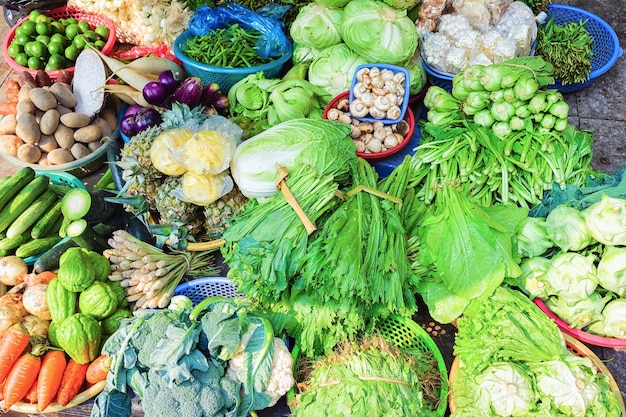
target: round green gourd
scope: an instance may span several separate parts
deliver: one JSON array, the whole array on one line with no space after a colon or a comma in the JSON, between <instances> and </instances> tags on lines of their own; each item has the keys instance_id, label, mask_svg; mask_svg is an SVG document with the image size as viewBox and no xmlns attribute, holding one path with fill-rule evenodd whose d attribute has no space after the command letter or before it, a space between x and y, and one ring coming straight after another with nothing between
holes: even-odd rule
<instances>
[{"instance_id":1,"label":"round green gourd","mask_svg":"<svg viewBox=\"0 0 626 417\"><path fill-rule=\"evenodd\" d=\"M109 281L108 284L116 294L117 295L118 307L120 308L129 306L129 303L126 297L126 291L124 287L122 287L119 281Z\"/></svg>"},{"instance_id":2,"label":"round green gourd","mask_svg":"<svg viewBox=\"0 0 626 417\"><path fill-rule=\"evenodd\" d=\"M95 269L88 255L79 247L68 248L59 259L59 267L57 277L62 285L70 291L77 292L81 292L90 286L95 281Z\"/></svg>"},{"instance_id":3,"label":"round green gourd","mask_svg":"<svg viewBox=\"0 0 626 417\"><path fill-rule=\"evenodd\" d=\"M87 288L80 293L78 302L79 312L92 315L98 320L102 320L115 312L118 307L117 295L107 283L100 281L95 281Z\"/></svg>"},{"instance_id":4,"label":"round green gourd","mask_svg":"<svg viewBox=\"0 0 626 417\"><path fill-rule=\"evenodd\" d=\"M99 253L82 247L83 250L91 261L95 271L95 281L106 281L111 272L111 266L109 261L106 257Z\"/></svg>"},{"instance_id":5,"label":"round green gourd","mask_svg":"<svg viewBox=\"0 0 626 417\"><path fill-rule=\"evenodd\" d=\"M89 363L99 356L100 351L101 328L97 319L89 314L80 313L76 313L56 325L55 335L59 347L61 348L75 361L80 364Z\"/></svg>"},{"instance_id":6,"label":"round green gourd","mask_svg":"<svg viewBox=\"0 0 626 417\"><path fill-rule=\"evenodd\" d=\"M115 312L101 321L101 327L103 335L110 335L114 333L118 328L120 324L120 320L132 317L132 313L129 308L124 307L118 308Z\"/></svg>"},{"instance_id":7,"label":"round green gourd","mask_svg":"<svg viewBox=\"0 0 626 417\"><path fill-rule=\"evenodd\" d=\"M59 278L55 278L50 281L46 290L46 302L53 322L60 322L67 318L76 312L76 307L77 293L70 291L61 284Z\"/></svg>"}]
</instances>

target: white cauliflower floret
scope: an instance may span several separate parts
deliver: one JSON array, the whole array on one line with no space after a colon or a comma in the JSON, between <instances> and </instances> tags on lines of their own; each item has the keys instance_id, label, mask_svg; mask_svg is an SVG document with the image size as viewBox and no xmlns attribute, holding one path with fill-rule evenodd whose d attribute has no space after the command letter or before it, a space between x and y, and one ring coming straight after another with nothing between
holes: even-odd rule
<instances>
[{"instance_id":1,"label":"white cauliflower floret","mask_svg":"<svg viewBox=\"0 0 626 417\"><path fill-rule=\"evenodd\" d=\"M268 407L274 406L278 401L282 397L287 393L296 382L292 372L293 359L285 343L281 338L274 337L274 348L272 358L272 367L266 389L264 393L271 397L271 402ZM253 332L249 331L241 337L242 339L241 347L233 357L229 360L226 372L226 376L233 380L241 382L241 377L244 373L244 359L243 350L247 344Z\"/></svg>"}]
</instances>

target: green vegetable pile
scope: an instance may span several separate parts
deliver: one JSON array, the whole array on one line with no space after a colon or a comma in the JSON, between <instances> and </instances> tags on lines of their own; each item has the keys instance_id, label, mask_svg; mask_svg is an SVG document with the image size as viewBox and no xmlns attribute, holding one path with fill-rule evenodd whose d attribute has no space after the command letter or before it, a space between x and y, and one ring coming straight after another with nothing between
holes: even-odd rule
<instances>
[{"instance_id":1,"label":"green vegetable pile","mask_svg":"<svg viewBox=\"0 0 626 417\"><path fill-rule=\"evenodd\" d=\"M544 25L538 25L535 55L540 56L554 66L553 75L564 85L575 83L581 83L587 81L592 70L591 61L594 55L592 50L594 39L586 28L587 20L576 22L567 22L563 24L556 24L552 16Z\"/></svg>"},{"instance_id":2,"label":"green vegetable pile","mask_svg":"<svg viewBox=\"0 0 626 417\"><path fill-rule=\"evenodd\" d=\"M611 389L608 376L600 372L589 357L578 356L566 349L563 337L556 325L523 294L515 290L502 285L487 299L473 301L457 323L458 330L455 340L454 352L458 361L457 374L451 378L454 406L451 417L468 416L487 417L519 415L583 416L616 416L621 414L617 396Z\"/></svg>"},{"instance_id":3,"label":"green vegetable pile","mask_svg":"<svg viewBox=\"0 0 626 417\"><path fill-rule=\"evenodd\" d=\"M305 382L305 391L296 397L292 412L294 417L385 416L416 416L433 417L437 415L426 405L428 400L433 401L428 390L429 381L438 376L432 374L435 367L427 354L412 355L396 349L380 338L371 336L358 343L344 345L334 353L314 363L310 374Z\"/></svg>"},{"instance_id":4,"label":"green vegetable pile","mask_svg":"<svg viewBox=\"0 0 626 417\"><path fill-rule=\"evenodd\" d=\"M538 57L524 57L489 66L473 65L454 76L452 94L435 85L429 88L424 101L428 109L427 121L420 121L422 138L413 159L414 174L410 184L420 189L419 195L428 205L434 197L435 187L440 183L458 180L470 196L486 206L496 203L512 203L528 208L540 203L545 191L555 187L565 188L567 184L582 185L593 171L590 164L592 153L592 136L590 132L582 131L568 124L568 107L559 91L541 88L553 80L550 75L552 66Z\"/></svg>"},{"instance_id":5,"label":"green vegetable pile","mask_svg":"<svg viewBox=\"0 0 626 417\"><path fill-rule=\"evenodd\" d=\"M111 356L113 360L105 390L96 398L91 417L131 415L131 397L136 394L139 398L146 417L247 416L250 411L267 408L273 399L266 391L274 364L274 332L271 322L255 313L245 300L217 297L207 298L195 307L187 297L181 297L185 300L175 299L170 309L138 310L132 318L122 320L119 328L105 343L102 352ZM242 364L247 376L240 382L226 375L230 362L236 355L242 355ZM243 337L247 332L250 337L243 349Z\"/></svg>"},{"instance_id":6,"label":"green vegetable pile","mask_svg":"<svg viewBox=\"0 0 626 417\"><path fill-rule=\"evenodd\" d=\"M255 44L261 36L260 32L252 30L248 31L235 23L224 28L219 28L212 30L205 35L195 35L187 39L186 47L182 52L195 61L212 66L227 68L244 68L257 66L269 62L261 57L255 48Z\"/></svg>"}]
</instances>

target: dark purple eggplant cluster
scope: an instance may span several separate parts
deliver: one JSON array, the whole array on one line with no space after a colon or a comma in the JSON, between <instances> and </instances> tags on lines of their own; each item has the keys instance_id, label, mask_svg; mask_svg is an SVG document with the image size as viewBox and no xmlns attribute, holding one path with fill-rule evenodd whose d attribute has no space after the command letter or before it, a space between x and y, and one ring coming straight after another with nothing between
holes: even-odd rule
<instances>
[{"instance_id":1,"label":"dark purple eggplant cluster","mask_svg":"<svg viewBox=\"0 0 626 417\"><path fill-rule=\"evenodd\" d=\"M125 111L119 126L121 132L126 136L131 137L153 126L159 125L162 121L161 113L157 110L153 108L148 108L138 105L130 105Z\"/></svg>"},{"instance_id":2,"label":"dark purple eggplant cluster","mask_svg":"<svg viewBox=\"0 0 626 417\"><path fill-rule=\"evenodd\" d=\"M146 84L142 92L144 97L147 102L153 105L169 109L176 102L187 105L191 108L198 106L203 106L210 112L225 115L228 111L229 104L227 95L221 93L218 83L210 83L204 86L201 79L197 77L188 77L181 81L176 78L172 71L168 70L161 73L156 81L150 82Z\"/></svg>"}]
</instances>

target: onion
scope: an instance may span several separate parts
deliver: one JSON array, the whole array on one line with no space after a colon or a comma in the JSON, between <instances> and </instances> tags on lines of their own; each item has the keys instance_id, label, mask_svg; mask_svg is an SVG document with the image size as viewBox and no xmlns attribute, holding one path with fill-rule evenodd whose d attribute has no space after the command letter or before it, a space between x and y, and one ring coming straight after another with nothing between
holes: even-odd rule
<instances>
[{"instance_id":1,"label":"onion","mask_svg":"<svg viewBox=\"0 0 626 417\"><path fill-rule=\"evenodd\" d=\"M0 258L0 283L9 286L14 286L23 282L25 276L28 272L28 267L23 259L17 256L12 255Z\"/></svg>"}]
</instances>

